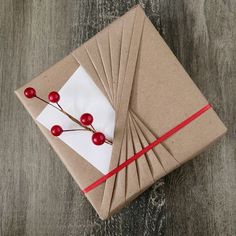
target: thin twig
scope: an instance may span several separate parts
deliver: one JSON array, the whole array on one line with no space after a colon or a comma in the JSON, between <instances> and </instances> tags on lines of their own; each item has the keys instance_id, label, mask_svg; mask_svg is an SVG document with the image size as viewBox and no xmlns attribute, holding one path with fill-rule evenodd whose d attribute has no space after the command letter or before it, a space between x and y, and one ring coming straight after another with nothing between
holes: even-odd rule
<instances>
[{"instance_id":1,"label":"thin twig","mask_svg":"<svg viewBox=\"0 0 236 236\"><path fill-rule=\"evenodd\" d=\"M89 131L85 129L66 129L68 130L63 130L63 132L76 131Z\"/></svg>"},{"instance_id":2,"label":"thin twig","mask_svg":"<svg viewBox=\"0 0 236 236\"><path fill-rule=\"evenodd\" d=\"M57 103L58 107L62 110L63 110L61 106L60 107L59 103Z\"/></svg>"},{"instance_id":3,"label":"thin twig","mask_svg":"<svg viewBox=\"0 0 236 236\"><path fill-rule=\"evenodd\" d=\"M93 125L91 124L92 129L96 132L96 131Z\"/></svg>"},{"instance_id":4,"label":"thin twig","mask_svg":"<svg viewBox=\"0 0 236 236\"><path fill-rule=\"evenodd\" d=\"M60 109L52 104L41 98L36 95L35 97L45 103L55 108L60 111Z\"/></svg>"}]
</instances>

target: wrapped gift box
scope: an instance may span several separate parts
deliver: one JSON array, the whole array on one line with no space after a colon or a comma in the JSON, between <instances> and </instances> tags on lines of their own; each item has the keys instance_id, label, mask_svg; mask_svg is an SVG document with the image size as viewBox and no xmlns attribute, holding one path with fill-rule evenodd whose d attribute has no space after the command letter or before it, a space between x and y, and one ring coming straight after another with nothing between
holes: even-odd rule
<instances>
[{"instance_id":1,"label":"wrapped gift box","mask_svg":"<svg viewBox=\"0 0 236 236\"><path fill-rule=\"evenodd\" d=\"M136 6L59 62L16 91L17 96L31 115L75 180L102 219L105 219L121 208L162 177L197 155L226 132L226 128L217 115L183 68L139 6ZM23 94L26 87L36 88L39 97L47 98L49 91L59 91L63 108L78 118L84 111L95 112L95 128L104 132L106 136L113 140L113 145L105 144L101 146L96 146L91 143L91 133L63 134L59 137L52 136L50 132L50 126L55 121L70 128L75 128L77 124L68 119L64 119L58 111L47 105L38 99L27 99ZM85 104L88 100L89 107Z\"/></svg>"}]
</instances>

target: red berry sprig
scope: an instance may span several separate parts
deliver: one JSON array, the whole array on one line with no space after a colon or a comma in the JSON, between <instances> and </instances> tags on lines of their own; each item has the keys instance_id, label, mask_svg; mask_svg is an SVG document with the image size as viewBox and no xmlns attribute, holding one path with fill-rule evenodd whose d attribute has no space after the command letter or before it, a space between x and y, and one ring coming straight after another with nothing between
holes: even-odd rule
<instances>
[{"instance_id":1,"label":"red berry sprig","mask_svg":"<svg viewBox=\"0 0 236 236\"><path fill-rule=\"evenodd\" d=\"M35 97L36 98L49 105L50 105L64 114L73 121L83 127L81 130L81 128L77 129L63 130L62 126L56 125L55 125L51 128L51 132L53 136L60 136L63 132L74 131L89 131L93 133L92 138L92 142L96 145L101 145L105 143L110 144L112 145L112 141L108 140L103 133L99 132L96 131L92 124L94 119L93 120L93 116L89 113L85 113L81 115L80 120L77 119L65 111L59 104L60 96L58 92L54 91L53 91L48 94L48 98L49 102L41 98L36 95L36 91L33 87L29 87L24 90L24 95L28 98L30 99ZM51 103L56 103L57 106L56 106Z\"/></svg>"}]
</instances>

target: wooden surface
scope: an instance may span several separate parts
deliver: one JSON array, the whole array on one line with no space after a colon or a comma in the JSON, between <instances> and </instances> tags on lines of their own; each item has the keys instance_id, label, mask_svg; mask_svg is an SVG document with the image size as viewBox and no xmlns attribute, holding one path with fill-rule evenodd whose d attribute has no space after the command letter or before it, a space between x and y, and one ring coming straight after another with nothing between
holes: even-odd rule
<instances>
[{"instance_id":1,"label":"wooden surface","mask_svg":"<svg viewBox=\"0 0 236 236\"><path fill-rule=\"evenodd\" d=\"M0 0L0 136L0 235L46 235L55 236L66 235L236 235L236 98L236 0L218 0L214 1L194 0L143 0L139 1L103 0ZM125 12L139 2L153 23L163 36L180 61L214 107L229 129L227 135L198 158L191 161L161 180L118 214L106 221L100 220L56 155L13 93L14 90L28 81L67 54Z\"/></svg>"}]
</instances>

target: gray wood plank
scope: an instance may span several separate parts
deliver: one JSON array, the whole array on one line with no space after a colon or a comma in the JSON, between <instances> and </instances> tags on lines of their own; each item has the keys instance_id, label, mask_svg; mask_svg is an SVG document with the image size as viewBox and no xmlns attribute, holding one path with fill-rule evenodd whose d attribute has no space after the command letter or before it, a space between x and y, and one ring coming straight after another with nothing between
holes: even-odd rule
<instances>
[{"instance_id":1,"label":"gray wood plank","mask_svg":"<svg viewBox=\"0 0 236 236\"><path fill-rule=\"evenodd\" d=\"M236 138L235 132L236 128L236 109L235 105L236 97L236 68L235 64L236 54L236 29L235 25L236 19L236 1L230 1L167 1L161 0L161 29L164 37L174 52L194 81L199 87L225 123L229 130L226 136L197 158L177 170L166 178L166 196L167 220L166 231L167 235L236 235L236 148L235 150Z\"/></svg>"},{"instance_id":2,"label":"gray wood plank","mask_svg":"<svg viewBox=\"0 0 236 236\"><path fill-rule=\"evenodd\" d=\"M142 235L236 235L236 229L236 201L235 171L236 109L234 105L236 98L236 59L236 30L234 24L236 20L235 0L221 1L198 1L144 0L140 1L90 0L0 0L0 132L2 136L0 140L0 230L0 235ZM106 221L99 220L94 211L34 123L15 97L13 91L53 64L139 2L153 23L160 32L193 79L213 105L229 129L227 136L198 158L186 164L160 181L118 214Z\"/></svg>"}]
</instances>

